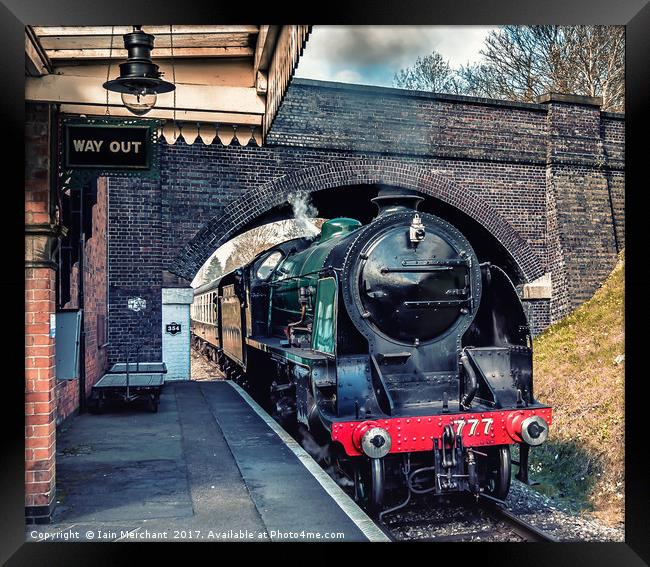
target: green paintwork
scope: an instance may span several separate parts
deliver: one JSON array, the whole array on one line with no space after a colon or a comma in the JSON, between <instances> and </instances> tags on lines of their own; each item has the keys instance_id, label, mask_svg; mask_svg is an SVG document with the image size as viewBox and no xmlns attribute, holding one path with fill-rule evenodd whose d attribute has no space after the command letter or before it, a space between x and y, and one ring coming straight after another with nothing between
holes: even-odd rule
<instances>
[{"instance_id":1,"label":"green paintwork","mask_svg":"<svg viewBox=\"0 0 650 567\"><path fill-rule=\"evenodd\" d=\"M310 247L296 254L289 256L280 263L274 272L271 280L272 286L270 297L271 304L270 315L271 334L282 335L281 330L290 322L297 321L300 317L299 291L301 287L309 288L313 299L315 297L319 271L323 269L325 261L331 250L344 238L355 232L362 226L359 221L347 218L334 218L323 224L321 235ZM308 309L307 315L310 319L313 315L313 309Z\"/></svg>"},{"instance_id":2,"label":"green paintwork","mask_svg":"<svg viewBox=\"0 0 650 567\"><path fill-rule=\"evenodd\" d=\"M350 233L361 227L361 223L357 220L343 217L333 219L329 220L324 223L321 228L321 235L318 243L322 243L330 239L335 236L338 236Z\"/></svg>"},{"instance_id":3,"label":"green paintwork","mask_svg":"<svg viewBox=\"0 0 650 567\"><path fill-rule=\"evenodd\" d=\"M312 349L327 354L335 354L336 338L336 318L337 296L338 286L335 278L331 277L318 280L312 337Z\"/></svg>"}]
</instances>

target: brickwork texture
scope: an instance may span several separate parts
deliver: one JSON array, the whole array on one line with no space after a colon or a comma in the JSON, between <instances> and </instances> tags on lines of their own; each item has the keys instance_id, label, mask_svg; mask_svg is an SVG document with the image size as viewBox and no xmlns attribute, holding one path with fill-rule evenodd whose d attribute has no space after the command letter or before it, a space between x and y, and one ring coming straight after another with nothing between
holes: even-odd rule
<instances>
[{"instance_id":1,"label":"brickwork texture","mask_svg":"<svg viewBox=\"0 0 650 567\"><path fill-rule=\"evenodd\" d=\"M36 261L28 247L27 252L30 264L26 264L25 277L25 504L29 522L46 521L53 506L56 484L54 457L56 449L55 350L55 338L50 336L50 317L55 311L56 291L55 270L45 262ZM31 105L26 107L25 200L25 227L44 227L50 224L49 158L49 111L46 105Z\"/></svg>"},{"instance_id":2,"label":"brickwork texture","mask_svg":"<svg viewBox=\"0 0 650 567\"><path fill-rule=\"evenodd\" d=\"M128 296L138 295L154 301L150 314L160 329L161 273L166 269L189 280L218 246L245 230L262 215L285 203L290 192L313 192L340 186L342 193L360 185L383 183L414 189L475 219L508 251L526 282L551 271L554 290L552 299L532 301L526 306L536 333L591 296L614 263L617 251L624 247L624 116L602 113L596 105L562 102L523 104L388 89L295 80L291 86L264 147L177 142L173 145L161 144L161 176L159 182L110 177L110 359L118 357L128 323L125 307ZM161 356L161 336L151 336L147 354L153 359Z\"/></svg>"}]
</instances>

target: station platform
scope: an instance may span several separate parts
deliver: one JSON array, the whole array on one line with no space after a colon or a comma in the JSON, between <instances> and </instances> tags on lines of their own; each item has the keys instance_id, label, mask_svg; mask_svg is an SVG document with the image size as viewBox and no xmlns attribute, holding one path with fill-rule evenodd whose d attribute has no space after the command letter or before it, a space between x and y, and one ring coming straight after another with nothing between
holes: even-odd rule
<instances>
[{"instance_id":1,"label":"station platform","mask_svg":"<svg viewBox=\"0 0 650 567\"><path fill-rule=\"evenodd\" d=\"M285 432L238 386L228 381L190 382L167 383L162 391L158 413L151 413L135 405L108 407L102 415L84 414L73 419L57 437L57 506L51 524L26 527L26 541L388 541L387 537L299 445Z\"/></svg>"}]
</instances>

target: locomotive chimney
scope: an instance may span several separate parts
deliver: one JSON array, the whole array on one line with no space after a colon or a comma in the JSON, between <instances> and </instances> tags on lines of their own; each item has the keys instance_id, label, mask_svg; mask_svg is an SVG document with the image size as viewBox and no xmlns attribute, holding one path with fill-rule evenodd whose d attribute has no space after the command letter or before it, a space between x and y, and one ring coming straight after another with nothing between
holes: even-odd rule
<instances>
[{"instance_id":1,"label":"locomotive chimney","mask_svg":"<svg viewBox=\"0 0 650 567\"><path fill-rule=\"evenodd\" d=\"M383 187L379 189L378 196L370 200L378 207L378 216L390 213L402 211L416 211L420 203L425 199L421 195L414 191L389 187Z\"/></svg>"}]
</instances>

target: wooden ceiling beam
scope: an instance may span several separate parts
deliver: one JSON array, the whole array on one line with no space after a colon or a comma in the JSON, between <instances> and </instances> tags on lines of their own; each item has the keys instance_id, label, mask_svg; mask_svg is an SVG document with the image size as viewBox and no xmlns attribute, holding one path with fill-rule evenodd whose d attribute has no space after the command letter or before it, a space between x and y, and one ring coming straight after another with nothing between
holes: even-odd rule
<instances>
[{"instance_id":1,"label":"wooden ceiling beam","mask_svg":"<svg viewBox=\"0 0 650 567\"><path fill-rule=\"evenodd\" d=\"M107 91L102 87L103 81L95 78L66 75L49 75L41 77L25 77L25 100L32 101L65 104L76 104L105 107L107 92L109 105L122 106L121 96L117 93ZM265 111L265 99L258 95L254 87L237 87L185 84L177 83L175 106L177 110L263 115ZM174 92L158 95L156 108L173 110L174 106Z\"/></svg>"},{"instance_id":2,"label":"wooden ceiling beam","mask_svg":"<svg viewBox=\"0 0 650 567\"><path fill-rule=\"evenodd\" d=\"M28 76L41 76L50 73L52 69L51 64L45 52L40 46L31 29L27 25L25 36L25 70Z\"/></svg>"},{"instance_id":3,"label":"wooden ceiling beam","mask_svg":"<svg viewBox=\"0 0 650 567\"><path fill-rule=\"evenodd\" d=\"M262 126L262 116L251 114L236 114L220 112L208 112L184 110L176 110L176 122L196 122L218 124L239 125L243 127ZM106 116L106 107L74 104L62 104L59 110L63 113L90 116ZM144 118L158 118L170 120L174 118L173 110L156 107L144 116ZM121 105L109 105L110 116L134 118L133 114Z\"/></svg>"},{"instance_id":4,"label":"wooden ceiling beam","mask_svg":"<svg viewBox=\"0 0 650 567\"><path fill-rule=\"evenodd\" d=\"M123 35L134 30L132 26L32 26L35 33L38 37L55 36L89 36L106 35L110 36L112 33L116 35ZM223 34L246 33L258 33L260 26L254 25L172 25L173 34ZM142 28L144 32L156 35L165 35L170 33L169 25L165 26L157 25L143 25Z\"/></svg>"},{"instance_id":5,"label":"wooden ceiling beam","mask_svg":"<svg viewBox=\"0 0 650 567\"><path fill-rule=\"evenodd\" d=\"M113 59L120 59L125 60L128 54L125 49L114 49L112 51L109 49L76 49L54 50L46 50L46 53L50 60L54 61L65 60L80 60ZM219 58L252 57L255 50L251 47L238 47L180 48L174 47L173 54L174 58ZM152 59L161 58L170 58L172 54L170 48L155 48L152 52Z\"/></svg>"},{"instance_id":6,"label":"wooden ceiling beam","mask_svg":"<svg viewBox=\"0 0 650 567\"><path fill-rule=\"evenodd\" d=\"M256 74L258 70L267 71L270 65L279 33L282 26L274 25L266 25L261 27L257 38L257 42L255 50L254 69Z\"/></svg>"},{"instance_id":7,"label":"wooden ceiling beam","mask_svg":"<svg viewBox=\"0 0 650 567\"><path fill-rule=\"evenodd\" d=\"M112 40L113 49L123 49L123 40L121 35L104 35L100 36L56 36L40 37L39 42L45 50L86 49L110 49ZM249 34L181 34L173 36L173 44L174 48L194 47L198 48L221 47L248 47L252 46L257 35ZM154 46L154 53L158 48L170 48L172 36L168 35L160 35L155 37Z\"/></svg>"}]
</instances>

